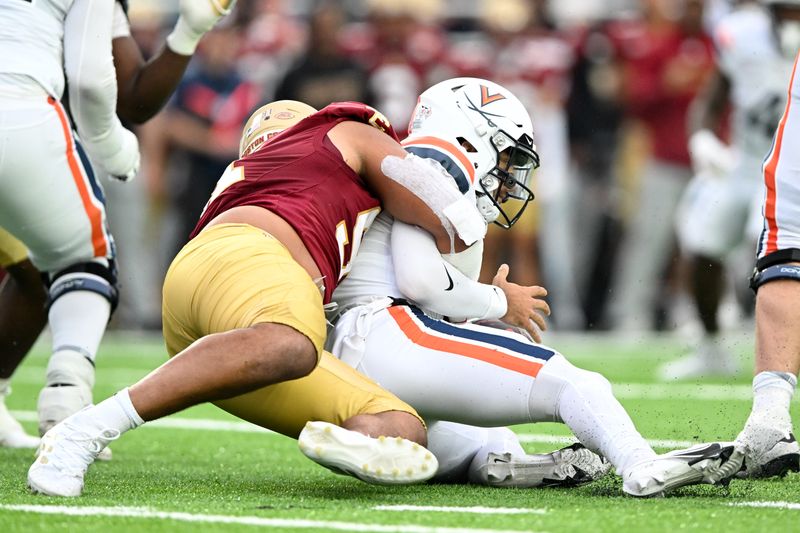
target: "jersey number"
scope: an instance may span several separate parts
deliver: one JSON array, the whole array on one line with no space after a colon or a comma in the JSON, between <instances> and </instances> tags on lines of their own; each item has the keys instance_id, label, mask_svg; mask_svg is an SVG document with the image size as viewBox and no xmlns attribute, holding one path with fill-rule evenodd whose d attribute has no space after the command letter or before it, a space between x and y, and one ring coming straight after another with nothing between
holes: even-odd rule
<instances>
[{"instance_id":1,"label":"jersey number","mask_svg":"<svg viewBox=\"0 0 800 533\"><path fill-rule=\"evenodd\" d=\"M355 224L352 230L352 242L349 255L345 263L345 246L350 243L350 239L348 235L347 223L343 220L338 223L336 227L336 238L338 243L340 262L340 270L339 281L349 273L352 267L352 260L356 256L362 240L363 235L372 223L380 211L380 208L376 207L359 213L356 218Z\"/></svg>"},{"instance_id":2,"label":"jersey number","mask_svg":"<svg viewBox=\"0 0 800 533\"><path fill-rule=\"evenodd\" d=\"M218 181L212 193L203 210L203 213L214 200L226 189L235 183L236 183L245 179L244 170L244 166L235 166L235 162L232 162L226 169Z\"/></svg>"}]
</instances>

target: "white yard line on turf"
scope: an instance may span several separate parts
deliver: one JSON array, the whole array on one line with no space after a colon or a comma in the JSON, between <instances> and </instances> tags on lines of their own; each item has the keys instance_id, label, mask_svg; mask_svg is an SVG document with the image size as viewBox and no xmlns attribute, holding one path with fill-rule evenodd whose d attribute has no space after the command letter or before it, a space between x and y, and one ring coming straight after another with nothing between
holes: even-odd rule
<instances>
[{"instance_id":1,"label":"white yard line on turf","mask_svg":"<svg viewBox=\"0 0 800 533\"><path fill-rule=\"evenodd\" d=\"M577 441L576 437L568 436L558 436L543 434L517 433L520 442L527 443L540 443L571 444ZM649 444L656 448L686 448L699 443L697 441L662 439L646 439Z\"/></svg>"},{"instance_id":2,"label":"white yard line on turf","mask_svg":"<svg viewBox=\"0 0 800 533\"><path fill-rule=\"evenodd\" d=\"M197 514L181 512L158 511L143 507L58 506L54 505L8 505L0 505L0 510L56 515L122 517L149 519L171 520L185 522L246 525L273 528L294 528L350 531L359 532L398 533L521 533L517 530L482 529L420 526L411 524L388 525L316 520L268 518L253 516L244 516Z\"/></svg>"},{"instance_id":3,"label":"white yard line on turf","mask_svg":"<svg viewBox=\"0 0 800 533\"><path fill-rule=\"evenodd\" d=\"M726 505L736 507L772 508L795 510L800 510L800 503L777 501L755 501L751 502L733 502Z\"/></svg>"},{"instance_id":4,"label":"white yard line on turf","mask_svg":"<svg viewBox=\"0 0 800 533\"><path fill-rule=\"evenodd\" d=\"M547 514L547 509L502 508L498 507L451 507L429 506L405 505L381 505L372 507L373 510L386 511L405 511L428 512L465 513L482 514Z\"/></svg>"},{"instance_id":5,"label":"white yard line on turf","mask_svg":"<svg viewBox=\"0 0 800 533\"><path fill-rule=\"evenodd\" d=\"M751 385L745 384L726 385L722 384L670 383L637 383L615 382L612 387L617 398L627 400L677 400L700 401L749 401L753 398ZM115 385L122 386L131 384L149 372L145 369L123 368L98 369L98 381L102 381L107 385ZM15 374L12 383L42 386L44 377L44 368L25 367L18 370ZM800 401L800 395L795 395L794 401Z\"/></svg>"},{"instance_id":6,"label":"white yard line on turf","mask_svg":"<svg viewBox=\"0 0 800 533\"><path fill-rule=\"evenodd\" d=\"M269 430L246 422L205 419L196 419L173 417L168 417L146 423L145 428L222 431L250 433L274 433ZM517 433L519 440L524 443L537 443L570 444L576 442L575 437L529 433ZM651 446L658 448L685 448L698 443L694 441L688 441L664 439L647 439ZM37 413L33 411L11 411L12 415L21 421L30 422L38 421Z\"/></svg>"}]
</instances>

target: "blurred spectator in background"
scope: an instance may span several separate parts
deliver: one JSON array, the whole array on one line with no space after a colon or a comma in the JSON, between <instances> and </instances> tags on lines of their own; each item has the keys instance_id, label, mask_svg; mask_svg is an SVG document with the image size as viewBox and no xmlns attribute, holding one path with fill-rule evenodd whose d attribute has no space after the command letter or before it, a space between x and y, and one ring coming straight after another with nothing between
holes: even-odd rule
<instances>
[{"instance_id":1,"label":"blurred spectator in background","mask_svg":"<svg viewBox=\"0 0 800 533\"><path fill-rule=\"evenodd\" d=\"M483 75L504 85L518 95L533 119L535 140L541 159L541 166L537 171L534 186L537 202L523 215L512 233L493 226L485 243L486 251L483 266L483 279L489 282L501 263L509 263L512 280L525 285L540 284L548 289L552 312L551 319L557 328L574 329L582 327L584 322L577 292L573 257L574 243L572 219L574 212L568 168L569 153L565 104L569 94L569 75L574 59L572 46L557 29L549 13L549 1L500 0L483 3L482 21L486 43L482 48L495 50L476 56L489 58L491 62L486 65L462 60L469 54L451 51L451 66L466 65L472 69L456 73L460 75ZM462 44L466 52L478 49L474 40Z\"/></svg>"},{"instance_id":2,"label":"blurred spectator in background","mask_svg":"<svg viewBox=\"0 0 800 533\"><path fill-rule=\"evenodd\" d=\"M366 21L349 25L342 36L342 44L346 52L366 67L369 74L369 90L373 98L372 104L384 114L394 126L401 137L406 135L405 127L416 104L416 95L439 79L432 80L429 73L442 57L447 47L447 35L437 22L444 4L441 0L367 0Z\"/></svg>"},{"instance_id":3,"label":"blurred spectator in background","mask_svg":"<svg viewBox=\"0 0 800 533\"><path fill-rule=\"evenodd\" d=\"M231 160L237 158L242 127L254 108L262 100L261 89L240 77L237 70L237 60L240 44L241 29L232 25L213 29L205 37L194 57L190 71L181 83L169 108L157 119L162 146L168 148L170 157L181 159L180 171L170 173L166 182L167 194L177 219L176 233L170 246L170 258L184 245L217 181Z\"/></svg>"},{"instance_id":4,"label":"blurred spectator in background","mask_svg":"<svg viewBox=\"0 0 800 533\"><path fill-rule=\"evenodd\" d=\"M575 263L579 266L577 280L587 327L594 328L603 325L605 308L622 230L618 207L620 194L615 174L620 135L624 112L622 90L622 59L620 47L620 38L627 24L605 19L580 30L574 38L576 45L576 60L573 67L571 89L567 105L573 171L578 182L575 209L575 227L580 228L575 237Z\"/></svg>"},{"instance_id":5,"label":"blurred spectator in background","mask_svg":"<svg viewBox=\"0 0 800 533\"><path fill-rule=\"evenodd\" d=\"M290 0L240 0L237 9L237 25L242 28L242 42L238 60L239 74L249 81L262 87L266 100L273 100L272 96L278 83L282 80L286 72L301 55L307 46L308 36L308 27L303 19L289 12Z\"/></svg>"},{"instance_id":6,"label":"blurred spectator in background","mask_svg":"<svg viewBox=\"0 0 800 533\"><path fill-rule=\"evenodd\" d=\"M712 42L703 27L703 0L642 0L642 21L630 25L622 45L626 60L623 82L625 103L632 118L640 122L649 137L649 150L642 168L634 210L626 231L611 295L610 317L615 328L625 330L648 330L654 327L654 306L669 297L659 289L666 286L664 276L674 268L675 244L673 224L675 210L682 192L691 175L690 161L687 147L686 120L689 104L708 78L713 64Z\"/></svg>"},{"instance_id":7,"label":"blurred spectator in background","mask_svg":"<svg viewBox=\"0 0 800 533\"><path fill-rule=\"evenodd\" d=\"M344 54L339 44L339 34L347 16L338 2L325 0L316 5L309 19L309 40L306 52L297 64L291 68L277 88L274 98L278 100L298 100L320 110L332 102L351 101L371 103L372 99L368 89L367 74L364 68Z\"/></svg>"}]
</instances>

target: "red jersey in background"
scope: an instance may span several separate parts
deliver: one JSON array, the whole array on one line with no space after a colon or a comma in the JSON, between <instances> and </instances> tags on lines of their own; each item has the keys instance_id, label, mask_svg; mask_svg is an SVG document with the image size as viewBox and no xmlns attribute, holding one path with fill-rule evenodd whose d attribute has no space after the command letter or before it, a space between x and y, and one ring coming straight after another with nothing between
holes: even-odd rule
<instances>
[{"instance_id":1,"label":"red jersey in background","mask_svg":"<svg viewBox=\"0 0 800 533\"><path fill-rule=\"evenodd\" d=\"M654 30L642 22L619 22L611 28L611 35L618 45L625 66L624 101L633 116L643 121L651 132L653 155L656 159L688 166L690 161L687 145L687 126L686 121L688 109L697 92L704 86L714 66L714 54L712 40L705 33L687 33L678 26Z\"/></svg>"}]
</instances>

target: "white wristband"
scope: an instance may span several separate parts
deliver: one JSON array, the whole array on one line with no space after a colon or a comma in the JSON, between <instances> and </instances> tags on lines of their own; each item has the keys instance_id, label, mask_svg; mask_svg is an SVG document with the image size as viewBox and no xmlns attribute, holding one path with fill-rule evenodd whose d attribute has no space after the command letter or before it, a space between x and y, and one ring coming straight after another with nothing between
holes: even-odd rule
<instances>
[{"instance_id":1,"label":"white wristband","mask_svg":"<svg viewBox=\"0 0 800 533\"><path fill-rule=\"evenodd\" d=\"M191 28L180 15L174 28L167 38L167 46L175 53L186 56L191 56L195 51L199 42L203 35L202 31L199 33Z\"/></svg>"},{"instance_id":2,"label":"white wristband","mask_svg":"<svg viewBox=\"0 0 800 533\"><path fill-rule=\"evenodd\" d=\"M505 293L499 287L493 286L489 286L493 289L493 294L490 299L490 304L485 314L477 319L501 319L507 312L507 299Z\"/></svg>"}]
</instances>

